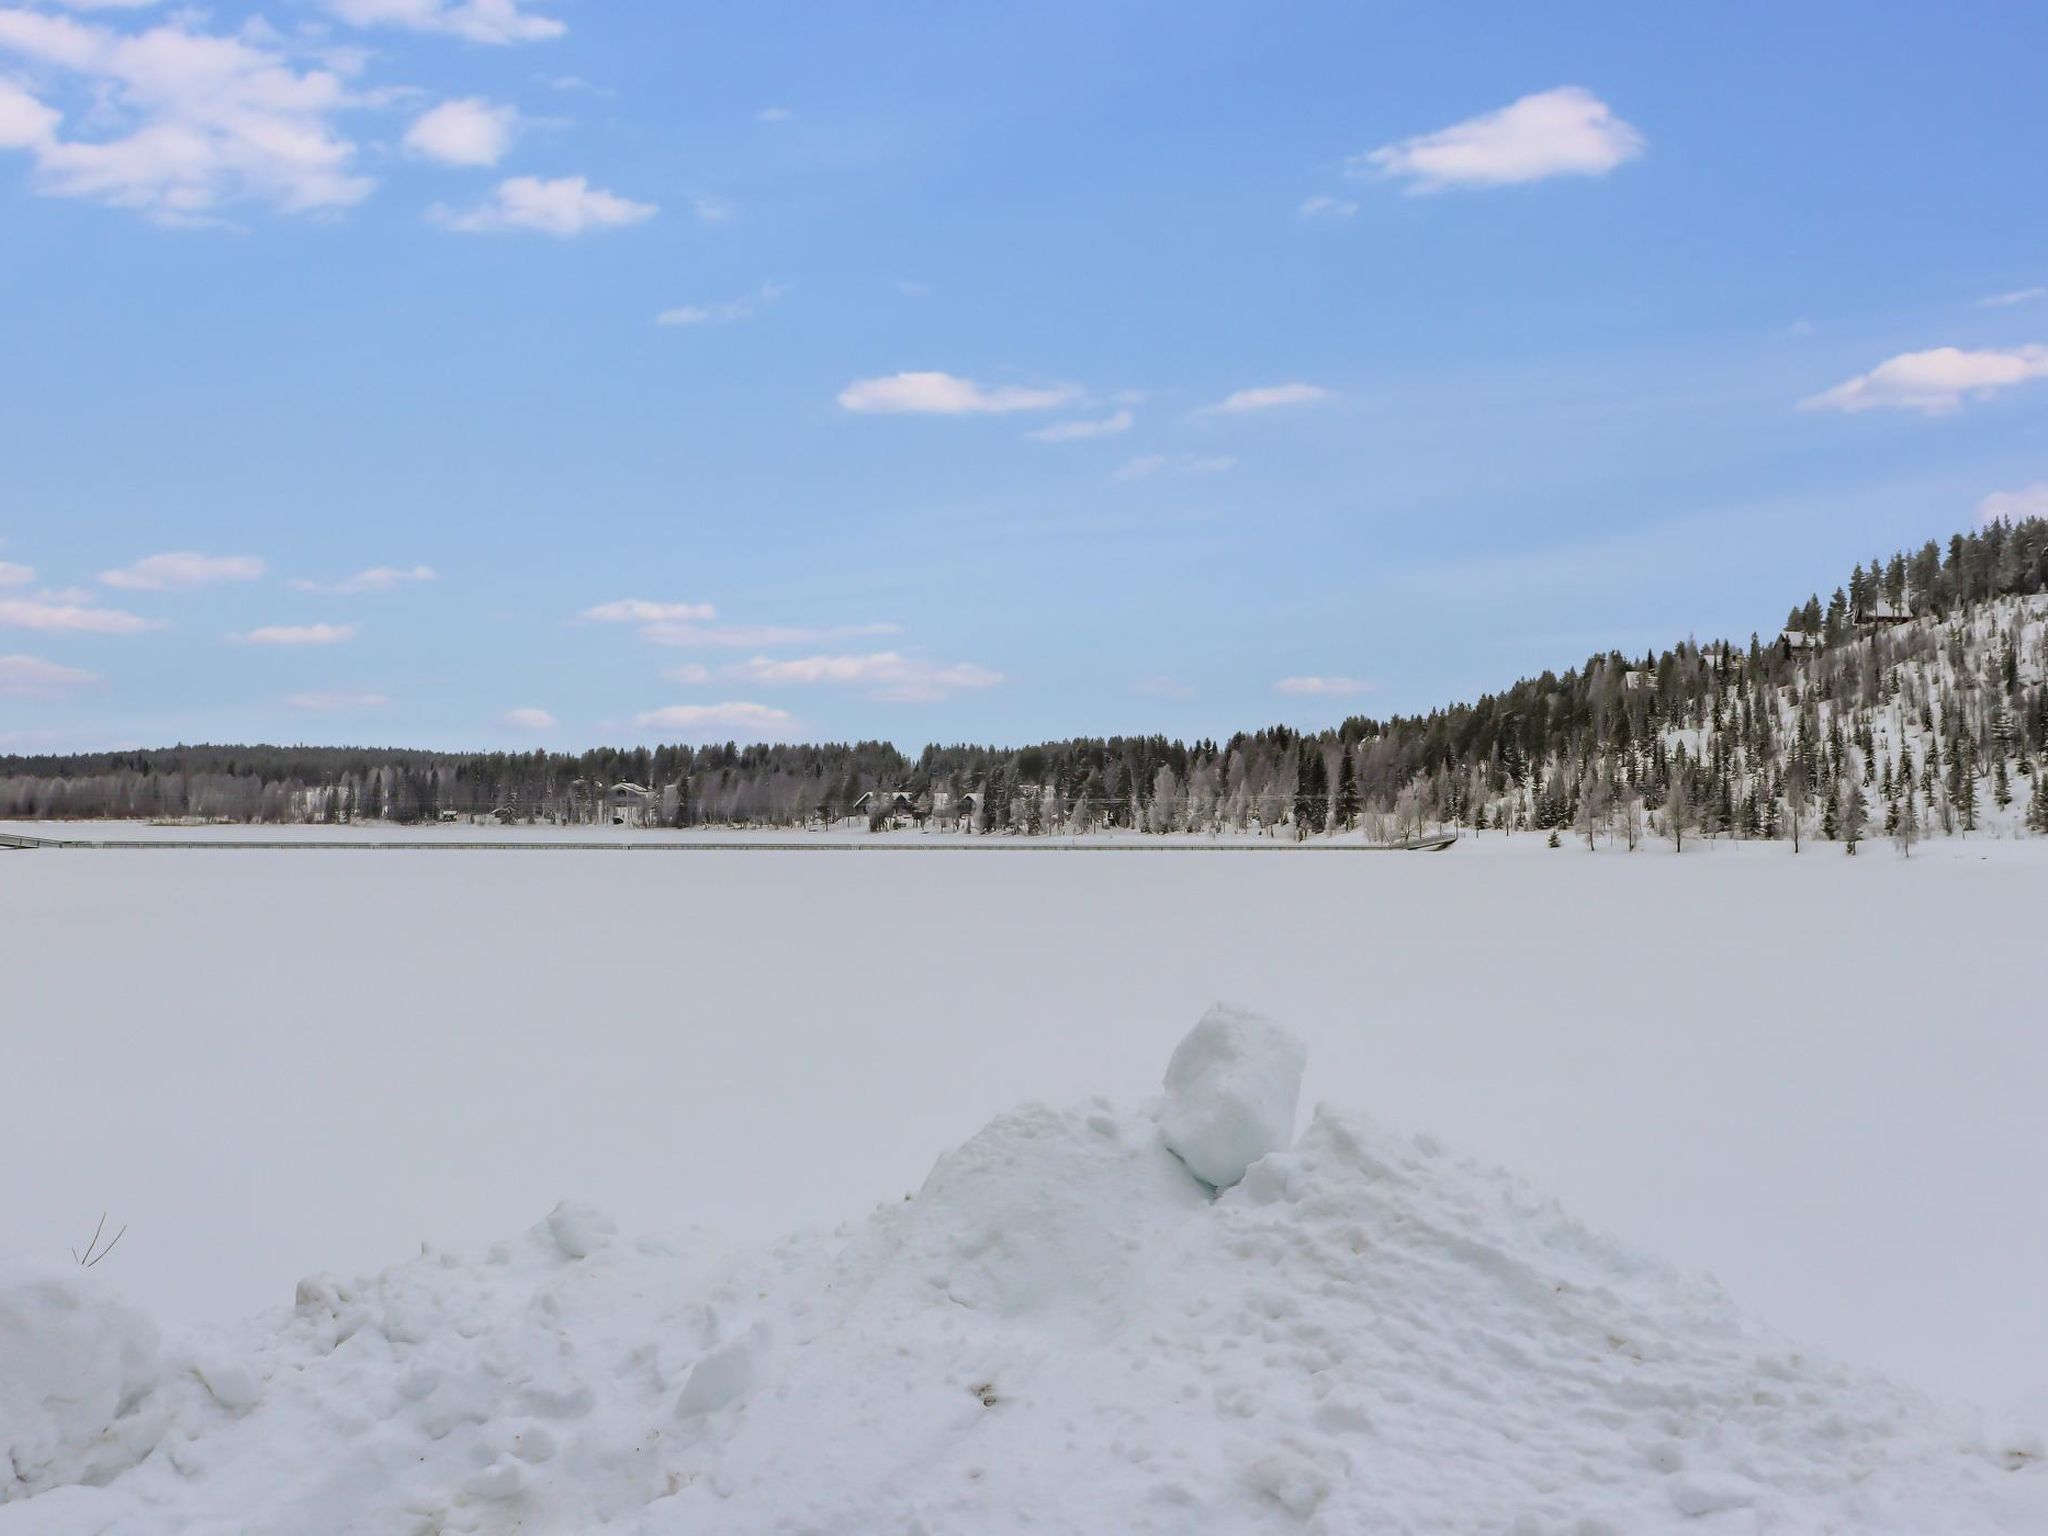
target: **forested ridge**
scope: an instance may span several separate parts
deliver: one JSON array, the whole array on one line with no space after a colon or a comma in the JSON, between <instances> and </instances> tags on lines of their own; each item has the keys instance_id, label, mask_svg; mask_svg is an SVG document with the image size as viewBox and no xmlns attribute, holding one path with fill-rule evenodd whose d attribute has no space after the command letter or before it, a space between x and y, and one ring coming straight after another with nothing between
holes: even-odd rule
<instances>
[{"instance_id":1,"label":"forested ridge","mask_svg":"<svg viewBox=\"0 0 2048 1536\"><path fill-rule=\"evenodd\" d=\"M1418 716L1358 717L1311 734L1280 726L1190 743L1158 736L1082 738L1024 746L930 745L912 759L888 743L671 746L562 753L449 753L386 748L195 745L79 755L0 757L0 816L21 819L112 817L278 822L421 821L449 816L561 822L610 819L612 785L647 786L650 817L670 825L806 826L855 814L1015 835L1119 827L1155 833L1240 830L1302 836L1366 826L1382 830L1443 824L1636 841L1641 835L1836 838L2048 829L2048 637L2048 521L2028 518L1861 564L1826 600L1815 594L1791 610L1782 630L1704 644L1686 640L1655 656L1594 655L1581 668L1524 679L1499 693Z\"/></svg>"}]
</instances>

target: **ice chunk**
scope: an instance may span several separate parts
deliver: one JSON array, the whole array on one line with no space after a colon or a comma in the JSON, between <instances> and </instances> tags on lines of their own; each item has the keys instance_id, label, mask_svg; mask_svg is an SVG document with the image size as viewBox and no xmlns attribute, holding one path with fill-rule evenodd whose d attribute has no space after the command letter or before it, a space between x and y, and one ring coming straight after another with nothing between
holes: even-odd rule
<instances>
[{"instance_id":1,"label":"ice chunk","mask_svg":"<svg viewBox=\"0 0 2048 1536\"><path fill-rule=\"evenodd\" d=\"M546 1226L563 1254L571 1260L583 1259L614 1238L618 1228L610 1216L598 1208L579 1201L563 1200L546 1216Z\"/></svg>"},{"instance_id":2,"label":"ice chunk","mask_svg":"<svg viewBox=\"0 0 2048 1536\"><path fill-rule=\"evenodd\" d=\"M49 1483L81 1479L87 1468L111 1459L115 1471L145 1451L108 1432L155 1384L160 1374L158 1333L142 1314L109 1295L103 1283L78 1267L15 1261L0 1264L0 1504L17 1495L16 1482L32 1491Z\"/></svg>"},{"instance_id":3,"label":"ice chunk","mask_svg":"<svg viewBox=\"0 0 2048 1536\"><path fill-rule=\"evenodd\" d=\"M1290 1144L1307 1051L1296 1036L1260 1016L1219 1003L1209 1011L1173 1052L1164 1080L1166 1095L1158 1115L1167 1145L1199 1179L1219 1189L1236 1184L1255 1161Z\"/></svg>"}]
</instances>

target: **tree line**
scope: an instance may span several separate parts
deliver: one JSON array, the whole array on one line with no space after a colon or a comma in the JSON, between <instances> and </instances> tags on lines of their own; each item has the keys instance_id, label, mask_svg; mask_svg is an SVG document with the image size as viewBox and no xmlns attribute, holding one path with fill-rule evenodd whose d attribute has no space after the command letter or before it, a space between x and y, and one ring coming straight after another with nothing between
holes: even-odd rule
<instances>
[{"instance_id":1,"label":"tree line","mask_svg":"<svg viewBox=\"0 0 2048 1536\"><path fill-rule=\"evenodd\" d=\"M1238 830L1304 836L1345 829L1414 830L1433 824L1637 840L1645 834L1858 840L1878 829L1901 838L1994 825L2048 832L2048 698L2040 597L2048 588L2048 520L1993 525L1860 565L1824 602L1817 593L1790 609L1783 631L1742 644L1685 642L1639 659L1613 652L1423 716L1353 717L1319 733L1275 725L1219 740L1141 736L1081 737L1020 747L930 744L913 758L886 742L601 748L579 753L449 753L376 748L195 745L93 754L0 757L0 816L17 819L124 818L266 822L430 821L452 816L566 824L610 819L612 785L648 786L656 818L672 825L806 826L859 815L1031 835L1113 828L1153 833Z\"/></svg>"}]
</instances>

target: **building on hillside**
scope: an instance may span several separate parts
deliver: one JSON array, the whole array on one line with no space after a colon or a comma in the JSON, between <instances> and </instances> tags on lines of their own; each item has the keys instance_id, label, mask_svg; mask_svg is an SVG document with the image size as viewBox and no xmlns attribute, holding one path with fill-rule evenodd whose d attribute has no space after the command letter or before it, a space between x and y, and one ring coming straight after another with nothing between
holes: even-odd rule
<instances>
[{"instance_id":1,"label":"building on hillside","mask_svg":"<svg viewBox=\"0 0 2048 1536\"><path fill-rule=\"evenodd\" d=\"M1912 616L1910 612L1880 599L1855 616L1855 622L1859 627L1876 628L1890 627L1911 622Z\"/></svg>"},{"instance_id":2,"label":"building on hillside","mask_svg":"<svg viewBox=\"0 0 2048 1536\"><path fill-rule=\"evenodd\" d=\"M1780 643L1789 653L1816 652L1823 648L1822 636L1808 633L1802 630L1788 629L1781 633Z\"/></svg>"}]
</instances>

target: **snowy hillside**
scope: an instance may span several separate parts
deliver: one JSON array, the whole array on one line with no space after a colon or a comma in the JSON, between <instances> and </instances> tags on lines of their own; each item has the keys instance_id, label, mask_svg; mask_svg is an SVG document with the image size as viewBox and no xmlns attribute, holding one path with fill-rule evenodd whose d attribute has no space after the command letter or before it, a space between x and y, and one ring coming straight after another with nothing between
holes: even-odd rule
<instances>
[{"instance_id":1,"label":"snowy hillside","mask_svg":"<svg viewBox=\"0 0 2048 1536\"><path fill-rule=\"evenodd\" d=\"M307 1278L293 1307L230 1333L167 1339L77 1269L0 1272L0 1533L9 1536L488 1531L662 1533L1327 1532L2030 1532L2048 1529L2048 1471L2037 1435L1945 1411L1883 1381L1812 1359L1748 1321L1718 1292L1581 1226L1516 1182L1326 1108L1292 1141L1301 1047L1255 1018L1219 1010L1175 1053L1164 1098L1146 1109L1021 1107L939 1160L920 1191L846 1228L734 1257L621 1236L601 1213L565 1204L518 1237L472 1257L432 1251L366 1279Z\"/></svg>"},{"instance_id":2,"label":"snowy hillside","mask_svg":"<svg viewBox=\"0 0 2048 1536\"><path fill-rule=\"evenodd\" d=\"M1906 846L1930 835L2048 833L2048 780L2038 762L2048 727L2048 594L2004 596L1943 616L1858 625L1850 618L1828 636L1794 629L1768 644L1685 646L1654 663L1630 665L1618 657L1588 667L1576 743L1539 770L1513 759L1436 790L1455 815L1497 829L1548 828L1635 841L1650 833L1853 842L1884 835Z\"/></svg>"}]
</instances>

